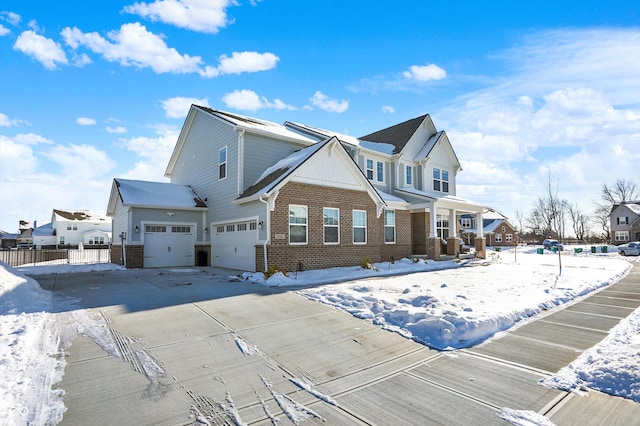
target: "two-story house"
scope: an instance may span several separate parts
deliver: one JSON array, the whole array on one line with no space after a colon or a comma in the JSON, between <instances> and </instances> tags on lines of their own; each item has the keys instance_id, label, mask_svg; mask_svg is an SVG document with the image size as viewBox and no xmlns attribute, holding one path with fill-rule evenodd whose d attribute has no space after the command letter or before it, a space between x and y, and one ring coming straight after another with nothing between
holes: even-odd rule
<instances>
[{"instance_id":1,"label":"two-story house","mask_svg":"<svg viewBox=\"0 0 640 426\"><path fill-rule=\"evenodd\" d=\"M291 271L297 270L356 265L365 257L374 262L395 259L415 254L439 260L445 240L448 254L458 254L457 217L461 214L473 214L481 218L487 207L456 196L456 178L461 167L445 132L437 130L428 114L359 138L292 122L281 125L266 121L194 105L190 109L165 174L172 183L157 183L168 191L181 187L193 191L190 204L172 203L172 197L166 197L156 205L150 204L137 213L123 202L115 179L107 214L120 218L118 231L114 226L113 260L124 251L143 250L142 262L127 264L131 267L158 265L150 255L158 233L166 233L175 226L188 226L193 235L193 244L185 250L200 259L203 252L209 265L245 270L264 270L274 264ZM183 218L176 222L178 209L200 209L203 219ZM476 240L478 251L484 251L485 242L481 231ZM163 263L168 267L173 262L170 256ZM121 232L130 237L117 239ZM199 208L194 199L203 201Z\"/></svg>"},{"instance_id":2,"label":"two-story house","mask_svg":"<svg viewBox=\"0 0 640 426\"><path fill-rule=\"evenodd\" d=\"M496 247L513 246L517 244L517 233L514 227L509 223L507 218L501 214L496 212L490 212L483 215L482 228L482 232L488 246ZM473 244L478 231L478 223L475 215L463 214L459 216L459 227L460 236L466 244Z\"/></svg>"},{"instance_id":3,"label":"two-story house","mask_svg":"<svg viewBox=\"0 0 640 426\"><path fill-rule=\"evenodd\" d=\"M611 235L612 235L614 244L621 244L633 241L640 241L640 201L629 201L620 203L614 205L609 215Z\"/></svg>"}]
</instances>

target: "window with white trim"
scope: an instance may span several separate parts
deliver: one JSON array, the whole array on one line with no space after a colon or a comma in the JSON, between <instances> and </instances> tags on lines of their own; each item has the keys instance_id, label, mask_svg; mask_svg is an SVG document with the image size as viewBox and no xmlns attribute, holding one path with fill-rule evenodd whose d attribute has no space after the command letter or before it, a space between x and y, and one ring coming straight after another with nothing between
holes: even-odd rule
<instances>
[{"instance_id":1,"label":"window with white trim","mask_svg":"<svg viewBox=\"0 0 640 426\"><path fill-rule=\"evenodd\" d=\"M377 162L377 181L380 182L384 182L384 166L383 162Z\"/></svg>"},{"instance_id":2,"label":"window with white trim","mask_svg":"<svg viewBox=\"0 0 640 426\"><path fill-rule=\"evenodd\" d=\"M249 230L256 230L257 228L257 223L255 222L250 222L249 225Z\"/></svg>"},{"instance_id":3,"label":"window with white trim","mask_svg":"<svg viewBox=\"0 0 640 426\"><path fill-rule=\"evenodd\" d=\"M237 231L246 231L247 229L247 223L241 223L237 225Z\"/></svg>"},{"instance_id":4,"label":"window with white trim","mask_svg":"<svg viewBox=\"0 0 640 426\"><path fill-rule=\"evenodd\" d=\"M446 170L442 170L438 168L433 168L433 190L435 191L449 193L449 172Z\"/></svg>"},{"instance_id":5,"label":"window with white trim","mask_svg":"<svg viewBox=\"0 0 640 426\"><path fill-rule=\"evenodd\" d=\"M449 238L449 215L442 215L438 214L436 217L436 225L437 233L438 237L445 240Z\"/></svg>"},{"instance_id":6,"label":"window with white trim","mask_svg":"<svg viewBox=\"0 0 640 426\"><path fill-rule=\"evenodd\" d=\"M629 239L629 231L615 231L614 237L615 241L628 241Z\"/></svg>"},{"instance_id":7,"label":"window with white trim","mask_svg":"<svg viewBox=\"0 0 640 426\"><path fill-rule=\"evenodd\" d=\"M145 225L145 232L150 233L154 232L158 233L162 233L167 232L166 226L156 225Z\"/></svg>"},{"instance_id":8,"label":"window with white trim","mask_svg":"<svg viewBox=\"0 0 640 426\"><path fill-rule=\"evenodd\" d=\"M219 233L224 233L225 229L224 225L219 225L217 226L216 227L216 232Z\"/></svg>"},{"instance_id":9,"label":"window with white trim","mask_svg":"<svg viewBox=\"0 0 640 426\"><path fill-rule=\"evenodd\" d=\"M628 224L628 217L618 217L617 220L617 224L619 225Z\"/></svg>"},{"instance_id":10,"label":"window with white trim","mask_svg":"<svg viewBox=\"0 0 640 426\"><path fill-rule=\"evenodd\" d=\"M374 164L373 160L367 159L366 162L366 173L367 179L372 180L373 180L374 176L374 168L373 164Z\"/></svg>"},{"instance_id":11,"label":"window with white trim","mask_svg":"<svg viewBox=\"0 0 640 426\"><path fill-rule=\"evenodd\" d=\"M219 150L219 164L218 168L219 176L218 175L219 180L225 179L227 175L227 147L225 146Z\"/></svg>"},{"instance_id":12,"label":"window with white trim","mask_svg":"<svg viewBox=\"0 0 640 426\"><path fill-rule=\"evenodd\" d=\"M395 227L396 223L395 218L395 210L384 210L384 223L385 243L396 243L396 236Z\"/></svg>"},{"instance_id":13,"label":"window with white trim","mask_svg":"<svg viewBox=\"0 0 640 426\"><path fill-rule=\"evenodd\" d=\"M229 224L231 225L226 225L226 232L235 232L235 225L233 224Z\"/></svg>"},{"instance_id":14,"label":"window with white trim","mask_svg":"<svg viewBox=\"0 0 640 426\"><path fill-rule=\"evenodd\" d=\"M509 243L513 241L513 235L511 234L506 234L505 237L505 241Z\"/></svg>"},{"instance_id":15,"label":"window with white trim","mask_svg":"<svg viewBox=\"0 0 640 426\"><path fill-rule=\"evenodd\" d=\"M495 242L502 242L502 234L495 234L494 239Z\"/></svg>"},{"instance_id":16,"label":"window with white trim","mask_svg":"<svg viewBox=\"0 0 640 426\"><path fill-rule=\"evenodd\" d=\"M323 208L323 216L324 238L324 244L339 244L339 209L335 208Z\"/></svg>"},{"instance_id":17,"label":"window with white trim","mask_svg":"<svg viewBox=\"0 0 640 426\"><path fill-rule=\"evenodd\" d=\"M472 222L471 218L462 218L460 219L461 227L464 228L471 228L471 222Z\"/></svg>"},{"instance_id":18,"label":"window with white trim","mask_svg":"<svg viewBox=\"0 0 640 426\"><path fill-rule=\"evenodd\" d=\"M64 236L60 236L60 240L59 243L60 245L64 245L65 243L65 238Z\"/></svg>"},{"instance_id":19,"label":"window with white trim","mask_svg":"<svg viewBox=\"0 0 640 426\"><path fill-rule=\"evenodd\" d=\"M191 227L189 226L172 226L172 232L175 233L190 233L191 231Z\"/></svg>"},{"instance_id":20,"label":"window with white trim","mask_svg":"<svg viewBox=\"0 0 640 426\"><path fill-rule=\"evenodd\" d=\"M407 185L412 185L412 168L410 165L406 165L405 168L405 181Z\"/></svg>"},{"instance_id":21,"label":"window with white trim","mask_svg":"<svg viewBox=\"0 0 640 426\"><path fill-rule=\"evenodd\" d=\"M353 218L353 244L366 244L367 240L367 224L366 211L362 210L353 210L352 214Z\"/></svg>"},{"instance_id":22,"label":"window with white trim","mask_svg":"<svg viewBox=\"0 0 640 426\"><path fill-rule=\"evenodd\" d=\"M307 206L299 205L289 205L289 244L307 244L308 229L307 224L308 215Z\"/></svg>"}]
</instances>

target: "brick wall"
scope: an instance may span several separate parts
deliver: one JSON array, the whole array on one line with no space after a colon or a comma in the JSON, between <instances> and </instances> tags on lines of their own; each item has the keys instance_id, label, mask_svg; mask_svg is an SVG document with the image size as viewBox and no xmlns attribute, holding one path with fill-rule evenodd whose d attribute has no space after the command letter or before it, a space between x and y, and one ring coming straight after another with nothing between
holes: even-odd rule
<instances>
[{"instance_id":1,"label":"brick wall","mask_svg":"<svg viewBox=\"0 0 640 426\"><path fill-rule=\"evenodd\" d=\"M368 258L374 262L378 262L405 257L411 254L411 214L407 211L396 210L396 244L384 244L384 216L376 217L376 205L366 192L324 187L290 182L280 190L274 210L271 214L271 239L268 248L268 257L269 265L277 264L288 271L316 269L340 266L358 266L363 258ZM289 208L290 204L305 205L308 209L308 220L307 224L308 240L306 245L289 245ZM340 225L339 230L340 245L324 245L323 207L339 208ZM352 210L363 210L367 212L367 244L353 244ZM257 245L256 250L256 271L264 270L263 246Z\"/></svg>"},{"instance_id":2,"label":"brick wall","mask_svg":"<svg viewBox=\"0 0 640 426\"><path fill-rule=\"evenodd\" d=\"M125 245L126 257L126 268L143 268L144 264L144 245Z\"/></svg>"},{"instance_id":3,"label":"brick wall","mask_svg":"<svg viewBox=\"0 0 640 426\"><path fill-rule=\"evenodd\" d=\"M119 265L123 265L124 263L122 255L122 246L113 244L111 246L111 263L117 264Z\"/></svg>"}]
</instances>

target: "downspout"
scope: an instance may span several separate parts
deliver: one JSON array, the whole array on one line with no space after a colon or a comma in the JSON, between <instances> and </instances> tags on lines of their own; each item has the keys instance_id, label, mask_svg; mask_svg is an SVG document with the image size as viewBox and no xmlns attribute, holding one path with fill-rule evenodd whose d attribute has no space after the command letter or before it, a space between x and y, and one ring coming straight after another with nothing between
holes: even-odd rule
<instances>
[{"instance_id":1,"label":"downspout","mask_svg":"<svg viewBox=\"0 0 640 426\"><path fill-rule=\"evenodd\" d=\"M270 207L268 201L263 199L262 195L259 199L261 202L265 203L267 208L266 211L266 231L267 235L265 241L263 245L264 271L268 271L267 245L270 243Z\"/></svg>"}]
</instances>

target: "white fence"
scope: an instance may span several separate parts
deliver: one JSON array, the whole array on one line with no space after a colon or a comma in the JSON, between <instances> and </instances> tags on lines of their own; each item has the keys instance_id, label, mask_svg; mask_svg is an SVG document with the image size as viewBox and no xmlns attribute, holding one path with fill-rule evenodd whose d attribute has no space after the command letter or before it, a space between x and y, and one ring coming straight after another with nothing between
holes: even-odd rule
<instances>
[{"instance_id":1,"label":"white fence","mask_svg":"<svg viewBox=\"0 0 640 426\"><path fill-rule=\"evenodd\" d=\"M75 249L42 249L18 250L14 249L6 250L0 250L0 261L14 267L19 266L53 265L64 264L84 264L111 263L110 250L107 248Z\"/></svg>"}]
</instances>

